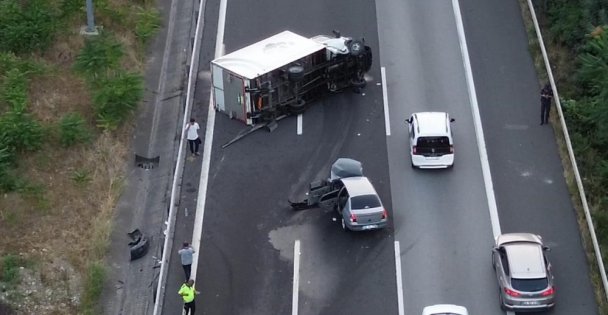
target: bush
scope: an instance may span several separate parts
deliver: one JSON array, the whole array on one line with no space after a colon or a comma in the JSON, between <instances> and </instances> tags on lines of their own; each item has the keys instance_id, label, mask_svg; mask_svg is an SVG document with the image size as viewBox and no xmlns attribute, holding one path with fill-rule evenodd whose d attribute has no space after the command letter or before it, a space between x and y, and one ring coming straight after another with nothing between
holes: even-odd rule
<instances>
[{"instance_id":1,"label":"bush","mask_svg":"<svg viewBox=\"0 0 608 315\"><path fill-rule=\"evenodd\" d=\"M149 9L140 9L137 14L137 18L135 28L135 33L142 43L142 44L146 44L151 37L153 37L161 25L161 20L160 13L154 7Z\"/></svg>"},{"instance_id":2,"label":"bush","mask_svg":"<svg viewBox=\"0 0 608 315\"><path fill-rule=\"evenodd\" d=\"M90 83L95 84L94 80L105 77L110 70L118 68L119 63L124 53L122 45L110 35L105 33L102 35L88 39L85 45L75 59L75 69L86 77Z\"/></svg>"},{"instance_id":3,"label":"bush","mask_svg":"<svg viewBox=\"0 0 608 315\"><path fill-rule=\"evenodd\" d=\"M86 14L86 1L78 0L63 0L60 5L61 17L64 18L69 18L73 16L75 14L80 12L81 13Z\"/></svg>"},{"instance_id":4,"label":"bush","mask_svg":"<svg viewBox=\"0 0 608 315\"><path fill-rule=\"evenodd\" d=\"M589 26L588 22L585 18L584 9L584 5L580 1L566 0L552 0L547 2L547 15L550 21L549 30L552 36L560 42L571 48L576 48L582 41L586 33Z\"/></svg>"},{"instance_id":5,"label":"bush","mask_svg":"<svg viewBox=\"0 0 608 315\"><path fill-rule=\"evenodd\" d=\"M14 68L6 72L0 91L0 100L6 103L15 110L19 111L23 111L25 109L27 102L27 95L28 81L25 74L16 68Z\"/></svg>"},{"instance_id":6,"label":"bush","mask_svg":"<svg viewBox=\"0 0 608 315\"><path fill-rule=\"evenodd\" d=\"M75 170L72 174L71 178L76 184L83 185L88 183L92 180L91 175L89 171L85 169L78 169L80 170Z\"/></svg>"},{"instance_id":7,"label":"bush","mask_svg":"<svg viewBox=\"0 0 608 315\"><path fill-rule=\"evenodd\" d=\"M12 285L16 285L20 281L19 274L19 269L24 263L22 259L17 256L13 255L5 255L0 261L0 268L2 272L0 274L0 281Z\"/></svg>"},{"instance_id":8,"label":"bush","mask_svg":"<svg viewBox=\"0 0 608 315\"><path fill-rule=\"evenodd\" d=\"M0 3L0 50L12 52L19 54L45 49L53 42L55 33L57 28L57 11L50 5L50 1L40 0L23 1L13 0L2 0Z\"/></svg>"},{"instance_id":9,"label":"bush","mask_svg":"<svg viewBox=\"0 0 608 315\"><path fill-rule=\"evenodd\" d=\"M113 129L119 126L136 108L143 95L143 78L138 74L119 71L112 77L101 81L100 88L94 92L93 101L98 119L98 125L104 129Z\"/></svg>"},{"instance_id":10,"label":"bush","mask_svg":"<svg viewBox=\"0 0 608 315\"><path fill-rule=\"evenodd\" d=\"M32 60L24 60L17 56L11 52L0 52L0 76L5 76L9 71L14 70L18 70L25 75L36 74L40 74L45 72L45 66L36 62Z\"/></svg>"},{"instance_id":11,"label":"bush","mask_svg":"<svg viewBox=\"0 0 608 315\"><path fill-rule=\"evenodd\" d=\"M0 94L0 99L10 105L9 110L0 117L0 138L3 146L7 148L9 153L13 153L16 151L32 151L38 149L42 143L42 126L36 121L26 112L27 100L27 79L24 73L17 69L11 69L6 73Z\"/></svg>"},{"instance_id":12,"label":"bush","mask_svg":"<svg viewBox=\"0 0 608 315\"><path fill-rule=\"evenodd\" d=\"M17 179L12 172L12 168L15 156L11 149L4 140L0 139L0 191L8 192L16 190L18 185Z\"/></svg>"},{"instance_id":13,"label":"bush","mask_svg":"<svg viewBox=\"0 0 608 315\"><path fill-rule=\"evenodd\" d=\"M17 68L21 61L20 60L14 53L8 52L0 52L0 74L2 74L13 68Z\"/></svg>"},{"instance_id":14,"label":"bush","mask_svg":"<svg viewBox=\"0 0 608 315\"><path fill-rule=\"evenodd\" d=\"M597 36L589 37L584 46L581 53L578 58L580 65L577 75L578 80L578 84L583 85L593 96L599 96L602 101L608 100L608 36L605 31L600 31Z\"/></svg>"},{"instance_id":15,"label":"bush","mask_svg":"<svg viewBox=\"0 0 608 315\"><path fill-rule=\"evenodd\" d=\"M84 143L90 141L92 137L92 133L87 126L86 122L80 114L76 113L69 113L64 115L60 122L59 127L59 137L61 145L65 147L69 147L80 143Z\"/></svg>"},{"instance_id":16,"label":"bush","mask_svg":"<svg viewBox=\"0 0 608 315\"><path fill-rule=\"evenodd\" d=\"M596 36L589 38L583 49L583 53L580 54L578 58L580 65L577 75L579 85L583 87L588 96L589 104L588 117L593 122L596 127L594 140L598 146L605 147L608 143L608 36L604 30ZM608 157L608 150L605 149L601 151Z\"/></svg>"},{"instance_id":17,"label":"bush","mask_svg":"<svg viewBox=\"0 0 608 315\"><path fill-rule=\"evenodd\" d=\"M4 140L4 144L11 151L34 151L39 149L42 144L43 129L39 122L35 121L29 114L18 110L11 110L4 115L0 117L0 138Z\"/></svg>"}]
</instances>

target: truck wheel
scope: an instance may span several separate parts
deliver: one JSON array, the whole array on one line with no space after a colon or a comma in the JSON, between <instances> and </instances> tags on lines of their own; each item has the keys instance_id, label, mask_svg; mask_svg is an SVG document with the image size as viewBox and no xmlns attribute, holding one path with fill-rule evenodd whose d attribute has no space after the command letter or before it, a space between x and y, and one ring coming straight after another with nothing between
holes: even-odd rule
<instances>
[{"instance_id":1,"label":"truck wheel","mask_svg":"<svg viewBox=\"0 0 608 315\"><path fill-rule=\"evenodd\" d=\"M365 49L365 47L362 41L358 40L352 40L349 45L349 50L351 55L354 56L359 56Z\"/></svg>"},{"instance_id":2,"label":"truck wheel","mask_svg":"<svg viewBox=\"0 0 608 315\"><path fill-rule=\"evenodd\" d=\"M303 79L304 75L304 69L302 66L298 65L294 65L294 66L289 67L287 71L288 73L288 79L293 82L297 82Z\"/></svg>"},{"instance_id":3,"label":"truck wheel","mask_svg":"<svg viewBox=\"0 0 608 315\"><path fill-rule=\"evenodd\" d=\"M352 79L350 80L350 84L354 87L358 88L362 88L366 86L367 83L364 78L360 78L362 79Z\"/></svg>"},{"instance_id":4,"label":"truck wheel","mask_svg":"<svg viewBox=\"0 0 608 315\"><path fill-rule=\"evenodd\" d=\"M330 92L336 92L338 90L337 85L336 83L332 81L331 83L328 83L328 88Z\"/></svg>"},{"instance_id":5,"label":"truck wheel","mask_svg":"<svg viewBox=\"0 0 608 315\"><path fill-rule=\"evenodd\" d=\"M295 114L299 114L303 113L306 109L306 103L304 99L300 98L295 102L288 105L290 112L290 113Z\"/></svg>"}]
</instances>

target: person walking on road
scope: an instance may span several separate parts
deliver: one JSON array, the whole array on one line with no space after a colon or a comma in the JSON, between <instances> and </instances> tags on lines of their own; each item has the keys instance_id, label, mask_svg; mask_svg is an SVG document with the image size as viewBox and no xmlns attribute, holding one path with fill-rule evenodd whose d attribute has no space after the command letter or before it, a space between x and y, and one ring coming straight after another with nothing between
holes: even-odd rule
<instances>
[{"instance_id":1,"label":"person walking on road","mask_svg":"<svg viewBox=\"0 0 608 315\"><path fill-rule=\"evenodd\" d=\"M180 256L182 265L185 273L185 277L186 281L190 279L191 273L191 267L193 260L193 253L195 253L195 251L190 245L188 242L184 242L183 245L182 249L179 250L178 253Z\"/></svg>"},{"instance_id":2,"label":"person walking on road","mask_svg":"<svg viewBox=\"0 0 608 315\"><path fill-rule=\"evenodd\" d=\"M190 279L183 284L178 292L179 295L182 296L184 303L184 309L185 315L195 315L195 296L201 293L196 291L194 285L194 280Z\"/></svg>"},{"instance_id":3,"label":"person walking on road","mask_svg":"<svg viewBox=\"0 0 608 315\"><path fill-rule=\"evenodd\" d=\"M551 102L553 95L552 89L550 84L548 82L543 88L541 91L541 121L540 125L547 124L548 124L551 106Z\"/></svg>"},{"instance_id":4,"label":"person walking on road","mask_svg":"<svg viewBox=\"0 0 608 315\"><path fill-rule=\"evenodd\" d=\"M200 129L199 125L195 120L194 118L191 118L189 123L186 125L185 129L187 133L187 139L189 143L189 147L191 152L193 156L199 155L199 146L202 142L200 138L199 139L198 130Z\"/></svg>"}]
</instances>

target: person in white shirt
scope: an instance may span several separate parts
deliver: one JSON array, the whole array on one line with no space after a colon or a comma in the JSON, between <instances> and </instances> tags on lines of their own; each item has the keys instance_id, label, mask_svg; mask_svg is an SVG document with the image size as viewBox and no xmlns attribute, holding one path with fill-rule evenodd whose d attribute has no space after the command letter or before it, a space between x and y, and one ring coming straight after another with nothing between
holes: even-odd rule
<instances>
[{"instance_id":1,"label":"person in white shirt","mask_svg":"<svg viewBox=\"0 0 608 315\"><path fill-rule=\"evenodd\" d=\"M199 146L201 143L201 141L198 134L198 130L200 129L199 124L196 122L194 118L191 118L189 123L186 126L185 130L187 133L187 139L189 143L189 147L191 152L193 156L198 155L199 155Z\"/></svg>"}]
</instances>

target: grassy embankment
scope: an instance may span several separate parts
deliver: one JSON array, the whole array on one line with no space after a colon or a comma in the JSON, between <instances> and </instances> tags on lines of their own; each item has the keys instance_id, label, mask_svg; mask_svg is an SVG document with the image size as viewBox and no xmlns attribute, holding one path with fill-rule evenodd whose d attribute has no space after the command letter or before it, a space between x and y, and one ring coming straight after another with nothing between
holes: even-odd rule
<instances>
[{"instance_id":1,"label":"grassy embankment","mask_svg":"<svg viewBox=\"0 0 608 315\"><path fill-rule=\"evenodd\" d=\"M102 26L101 35L87 38L78 33L86 20L83 0L1 0L0 5L0 281L0 310L11 309L18 314L95 314L105 274L103 259L107 249L114 208L122 187L134 112L143 95L143 70L146 44L160 26L160 16L151 0L95 0L96 24Z\"/></svg>"}]
</instances>

